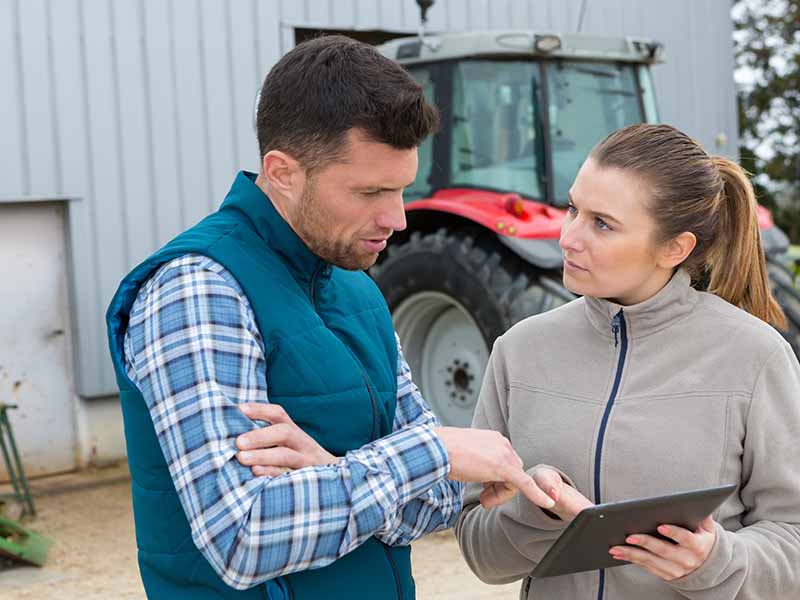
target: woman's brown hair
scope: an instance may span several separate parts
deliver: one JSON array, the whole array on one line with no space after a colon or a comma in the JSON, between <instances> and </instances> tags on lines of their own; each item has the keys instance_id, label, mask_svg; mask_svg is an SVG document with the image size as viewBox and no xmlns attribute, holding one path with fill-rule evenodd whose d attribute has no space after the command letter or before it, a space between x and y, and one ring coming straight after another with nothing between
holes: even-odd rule
<instances>
[{"instance_id":1,"label":"woman's brown hair","mask_svg":"<svg viewBox=\"0 0 800 600\"><path fill-rule=\"evenodd\" d=\"M753 187L745 171L736 163L726 158L707 154L699 144L677 129L668 125L636 124L613 132L594 148L589 157L600 167L620 169L641 178L648 183L651 195L648 207L656 222L659 242L671 240L683 232L692 232L698 242L684 264L695 282L707 280L709 291L780 329L786 329L786 319L770 290L757 216L757 204Z\"/></svg>"}]
</instances>

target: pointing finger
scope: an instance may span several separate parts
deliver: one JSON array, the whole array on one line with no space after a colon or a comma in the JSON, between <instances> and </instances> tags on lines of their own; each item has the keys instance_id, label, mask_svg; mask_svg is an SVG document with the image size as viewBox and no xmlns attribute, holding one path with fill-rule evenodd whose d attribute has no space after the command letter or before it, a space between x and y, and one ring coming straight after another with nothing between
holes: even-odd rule
<instances>
[{"instance_id":1,"label":"pointing finger","mask_svg":"<svg viewBox=\"0 0 800 600\"><path fill-rule=\"evenodd\" d=\"M509 467L506 474L505 480L520 491L532 502L538 506L549 509L555 505L555 501L540 488L531 476L521 469L516 469Z\"/></svg>"}]
</instances>

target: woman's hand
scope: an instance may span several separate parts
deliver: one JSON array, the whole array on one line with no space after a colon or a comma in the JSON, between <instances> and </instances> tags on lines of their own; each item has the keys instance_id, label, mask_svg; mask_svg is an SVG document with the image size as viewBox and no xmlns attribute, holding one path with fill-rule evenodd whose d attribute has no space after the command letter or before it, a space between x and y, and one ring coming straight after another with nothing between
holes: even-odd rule
<instances>
[{"instance_id":1,"label":"woman's hand","mask_svg":"<svg viewBox=\"0 0 800 600\"><path fill-rule=\"evenodd\" d=\"M556 514L559 518L566 522L571 522L583 509L593 506L592 502L584 496L576 489L563 480L560 474L555 470L545 466L535 468L532 474L534 480L556 503L549 511Z\"/></svg>"},{"instance_id":2,"label":"woman's hand","mask_svg":"<svg viewBox=\"0 0 800 600\"><path fill-rule=\"evenodd\" d=\"M658 526L658 532L669 539L674 540L675 544L644 534L630 535L625 541L632 546L615 546L608 551L615 559L624 560L638 565L664 580L669 581L685 576L693 572L706 561L714 545L716 538L715 521L709 516L702 521L695 533L680 527L669 525Z\"/></svg>"},{"instance_id":3,"label":"woman's hand","mask_svg":"<svg viewBox=\"0 0 800 600\"><path fill-rule=\"evenodd\" d=\"M559 518L567 522L571 521L581 510L594 504L574 488L564 481L557 471L548 467L542 466L534 469L531 473L532 478L539 488L545 492L553 501L555 505L546 507L536 503L541 507L553 513ZM517 491L513 488L500 482L484 483L484 489L480 497L481 504L487 508L499 505L512 498Z\"/></svg>"}]
</instances>

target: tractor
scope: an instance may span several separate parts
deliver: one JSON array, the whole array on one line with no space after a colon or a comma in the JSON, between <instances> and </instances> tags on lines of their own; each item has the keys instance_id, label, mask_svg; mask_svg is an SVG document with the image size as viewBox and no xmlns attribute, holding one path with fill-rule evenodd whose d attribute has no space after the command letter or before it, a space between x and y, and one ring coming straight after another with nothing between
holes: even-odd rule
<instances>
[{"instance_id":1,"label":"tractor","mask_svg":"<svg viewBox=\"0 0 800 600\"><path fill-rule=\"evenodd\" d=\"M649 67L664 60L664 48L654 40L524 31L495 31L426 35L423 28L418 36L395 39L377 47L382 54L402 64L423 87L427 98L440 109L441 131L420 145L418 177L405 194L408 228L393 235L386 250L369 272L386 297L405 354L420 390L439 419L446 425L469 426L493 341L520 319L554 308L577 297L562 285L562 256L558 243L570 185L592 147L613 130L638 122L658 122L657 102ZM760 207L759 217L772 285L791 325L786 337L798 351L800 305L792 274L779 260L789 246L787 236L773 224L769 211Z\"/></svg>"}]
</instances>

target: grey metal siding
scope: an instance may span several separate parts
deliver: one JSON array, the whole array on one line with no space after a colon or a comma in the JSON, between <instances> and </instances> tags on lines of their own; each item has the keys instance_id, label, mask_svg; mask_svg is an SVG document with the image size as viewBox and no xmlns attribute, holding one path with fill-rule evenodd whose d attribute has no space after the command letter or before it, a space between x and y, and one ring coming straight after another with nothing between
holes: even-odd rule
<instances>
[{"instance_id":1,"label":"grey metal siding","mask_svg":"<svg viewBox=\"0 0 800 600\"><path fill-rule=\"evenodd\" d=\"M268 68L294 44L294 26L417 31L418 10L413 0L0 0L0 77L5 89L0 96L0 197L70 195L84 198L71 210L76 300L78 389L83 396L114 394L115 386L106 350L103 312L121 276L148 253L217 207L238 168L257 169L258 155L252 124L254 94ZM668 62L653 69L662 120L684 129L713 151L736 152L737 140L729 3L722 0L588 0L583 31L652 37L666 43ZM429 13L430 28L438 31L515 28L575 31L582 0L438 0ZM727 146L718 150L713 141L720 131L728 137Z\"/></svg>"}]
</instances>

